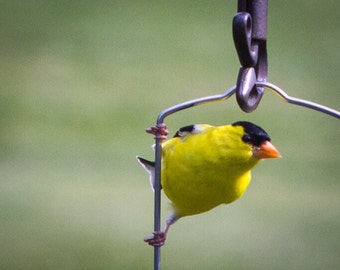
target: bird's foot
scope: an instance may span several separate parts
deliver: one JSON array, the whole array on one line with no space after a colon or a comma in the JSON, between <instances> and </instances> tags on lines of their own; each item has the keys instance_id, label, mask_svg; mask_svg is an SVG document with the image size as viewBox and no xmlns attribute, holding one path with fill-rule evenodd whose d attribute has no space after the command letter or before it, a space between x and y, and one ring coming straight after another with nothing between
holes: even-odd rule
<instances>
[{"instance_id":1,"label":"bird's foot","mask_svg":"<svg viewBox=\"0 0 340 270\"><path fill-rule=\"evenodd\" d=\"M146 130L147 133L155 135L155 139L165 140L166 139L169 132L168 131L165 124L163 123L156 125L151 127L147 129Z\"/></svg>"},{"instance_id":2,"label":"bird's foot","mask_svg":"<svg viewBox=\"0 0 340 270\"><path fill-rule=\"evenodd\" d=\"M165 244L166 236L166 232L162 231L155 231L154 233L153 231L153 236L144 239L145 243L146 242L150 245L156 247L160 247L164 245Z\"/></svg>"}]
</instances>

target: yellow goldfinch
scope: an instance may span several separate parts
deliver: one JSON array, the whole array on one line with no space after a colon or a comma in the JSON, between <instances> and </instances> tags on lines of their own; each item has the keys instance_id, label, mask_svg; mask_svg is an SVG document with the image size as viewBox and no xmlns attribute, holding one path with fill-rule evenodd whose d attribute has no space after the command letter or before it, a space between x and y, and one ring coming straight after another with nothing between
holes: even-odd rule
<instances>
[{"instance_id":1,"label":"yellow goldfinch","mask_svg":"<svg viewBox=\"0 0 340 270\"><path fill-rule=\"evenodd\" d=\"M167 220L165 231L159 232L154 232L152 237L144 240L153 246L162 246L165 241L169 227L181 217L202 213L210 210L218 205L231 203L242 196L251 181L251 170L262 158L277 158L281 156L270 140L269 135L260 127L245 121L239 121L230 125L218 126L213 126L205 124L197 124L184 127L178 130L173 138L162 143L162 156L161 185L165 193L172 203L174 211ZM149 174L152 187L154 182L154 163L137 156L138 161ZM148 132L156 135L161 134L163 139L167 133L165 125L151 128Z\"/></svg>"}]
</instances>

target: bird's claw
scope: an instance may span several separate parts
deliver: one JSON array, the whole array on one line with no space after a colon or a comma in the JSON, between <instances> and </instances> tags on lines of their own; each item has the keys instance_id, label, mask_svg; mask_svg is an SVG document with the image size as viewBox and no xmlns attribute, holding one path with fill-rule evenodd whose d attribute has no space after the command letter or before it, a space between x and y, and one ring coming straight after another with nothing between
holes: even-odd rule
<instances>
[{"instance_id":1,"label":"bird's claw","mask_svg":"<svg viewBox=\"0 0 340 270\"><path fill-rule=\"evenodd\" d=\"M165 140L166 139L169 132L168 131L165 124L163 123L159 124L158 124L147 129L146 130L147 133L155 135L155 139Z\"/></svg>"},{"instance_id":2,"label":"bird's claw","mask_svg":"<svg viewBox=\"0 0 340 270\"><path fill-rule=\"evenodd\" d=\"M144 239L145 243L146 242L150 245L156 247L160 247L164 245L165 243L166 237L166 233L162 231L155 231L154 233L153 231L153 236Z\"/></svg>"}]
</instances>

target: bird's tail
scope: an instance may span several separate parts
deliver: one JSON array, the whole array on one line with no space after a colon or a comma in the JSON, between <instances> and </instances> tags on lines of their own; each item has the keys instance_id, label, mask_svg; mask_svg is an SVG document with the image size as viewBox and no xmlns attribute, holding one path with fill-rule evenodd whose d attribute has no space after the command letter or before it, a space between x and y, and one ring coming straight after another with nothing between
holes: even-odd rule
<instances>
[{"instance_id":1,"label":"bird's tail","mask_svg":"<svg viewBox=\"0 0 340 270\"><path fill-rule=\"evenodd\" d=\"M155 162L150 161L138 156L137 155L137 160L144 169L149 173L150 177L150 184L153 191L154 191L155 175Z\"/></svg>"}]
</instances>

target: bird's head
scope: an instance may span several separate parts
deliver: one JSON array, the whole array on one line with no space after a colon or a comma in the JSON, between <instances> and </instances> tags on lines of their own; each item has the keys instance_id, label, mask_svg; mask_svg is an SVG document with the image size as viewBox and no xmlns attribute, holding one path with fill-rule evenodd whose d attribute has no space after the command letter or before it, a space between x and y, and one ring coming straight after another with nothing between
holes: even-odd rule
<instances>
[{"instance_id":1,"label":"bird's head","mask_svg":"<svg viewBox=\"0 0 340 270\"><path fill-rule=\"evenodd\" d=\"M232 126L240 126L244 128L244 133L241 139L245 143L251 145L254 158L258 159L271 158L277 158L281 157L279 152L274 145L270 142L270 138L266 131L265 131L260 127L252 123L244 121L239 121L232 124Z\"/></svg>"}]
</instances>

